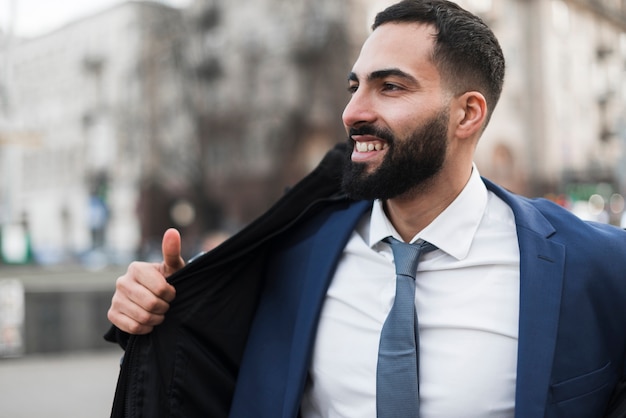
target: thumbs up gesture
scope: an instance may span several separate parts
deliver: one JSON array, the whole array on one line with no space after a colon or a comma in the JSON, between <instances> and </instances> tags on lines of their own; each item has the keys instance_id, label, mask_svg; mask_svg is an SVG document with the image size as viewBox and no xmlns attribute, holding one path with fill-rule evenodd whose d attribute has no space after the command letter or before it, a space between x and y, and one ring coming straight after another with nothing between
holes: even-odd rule
<instances>
[{"instance_id":1,"label":"thumbs up gesture","mask_svg":"<svg viewBox=\"0 0 626 418\"><path fill-rule=\"evenodd\" d=\"M174 287L167 282L166 278L183 267L185 263L181 255L181 240L180 233L174 229L168 229L164 234L162 242L163 261L159 263L133 262L129 266L125 274L118 278L116 282L116 289L107 315L109 320L121 330L133 334L147 334L157 325L162 323L171 301L175 298L176 292Z\"/></svg>"}]
</instances>

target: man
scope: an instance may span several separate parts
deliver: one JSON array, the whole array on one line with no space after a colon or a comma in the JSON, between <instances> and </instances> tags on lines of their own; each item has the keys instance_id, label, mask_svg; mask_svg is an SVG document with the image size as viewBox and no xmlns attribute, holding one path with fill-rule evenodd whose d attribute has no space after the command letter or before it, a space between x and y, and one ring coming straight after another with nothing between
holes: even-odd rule
<instances>
[{"instance_id":1,"label":"man","mask_svg":"<svg viewBox=\"0 0 626 418\"><path fill-rule=\"evenodd\" d=\"M349 77L350 100L343 114L350 150L339 187L337 169L341 146L331 152L321 166L253 225L201 259L186 266L180 256L180 237L174 229L164 233L162 265L134 263L118 281L109 316L123 345L127 333L141 335L127 352L116 404L127 412L155 403L151 413L171 416L294 417L377 417L377 367L381 331L396 298L394 256L387 239L433 244L438 248L422 257L415 282L419 347L419 417L601 417L608 411L610 399L625 376L626 307L626 233L611 226L584 223L549 201L520 198L481 178L473 162L474 150L498 100L504 78L504 58L494 34L476 17L445 0L404 0L379 14ZM147 391L163 397L158 401L149 397L128 401ZM145 384L153 374L159 382L146 389Z\"/></svg>"}]
</instances>

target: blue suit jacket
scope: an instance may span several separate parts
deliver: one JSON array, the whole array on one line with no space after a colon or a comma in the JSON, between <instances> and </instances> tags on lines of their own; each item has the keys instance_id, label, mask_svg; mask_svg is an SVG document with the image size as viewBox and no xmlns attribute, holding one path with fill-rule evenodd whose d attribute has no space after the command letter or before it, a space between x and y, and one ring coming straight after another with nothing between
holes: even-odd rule
<instances>
[{"instance_id":1,"label":"blue suit jacket","mask_svg":"<svg viewBox=\"0 0 626 418\"><path fill-rule=\"evenodd\" d=\"M626 328L626 232L610 226L583 222L563 209L545 200L531 200L514 195L485 180L486 185L512 208L515 216L520 252L520 300L516 406L516 418L559 417L602 418L616 384L625 378ZM326 292L345 244L361 215L371 206L371 202L358 202L326 210L282 239L272 250L266 273L267 282L250 332L238 377L230 416L237 418L264 417L297 417L310 362L319 316Z\"/></svg>"}]
</instances>

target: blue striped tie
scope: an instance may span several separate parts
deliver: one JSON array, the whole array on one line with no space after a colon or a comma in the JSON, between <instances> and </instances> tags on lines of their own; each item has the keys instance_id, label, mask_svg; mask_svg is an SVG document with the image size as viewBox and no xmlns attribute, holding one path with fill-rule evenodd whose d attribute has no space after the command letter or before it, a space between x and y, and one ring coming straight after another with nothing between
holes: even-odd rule
<instances>
[{"instance_id":1,"label":"blue striped tie","mask_svg":"<svg viewBox=\"0 0 626 418\"><path fill-rule=\"evenodd\" d=\"M391 245L394 256L394 261L396 268L396 294L394 304L382 328L379 350L377 372L377 418L406 418L419 416L419 384L418 380L419 372L419 340L417 316L415 309L415 277L420 255L438 248L425 241L418 244L408 244L388 236L384 241Z\"/></svg>"}]
</instances>

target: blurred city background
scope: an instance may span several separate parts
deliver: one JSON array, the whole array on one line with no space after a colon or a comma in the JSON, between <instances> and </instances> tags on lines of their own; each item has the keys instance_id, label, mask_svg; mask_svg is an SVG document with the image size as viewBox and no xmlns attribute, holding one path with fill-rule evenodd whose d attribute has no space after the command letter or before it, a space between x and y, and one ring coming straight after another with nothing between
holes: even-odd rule
<instances>
[{"instance_id":1,"label":"blurred city background","mask_svg":"<svg viewBox=\"0 0 626 418\"><path fill-rule=\"evenodd\" d=\"M116 279L132 259L159 260L160 238L166 227L176 227L182 232L185 257L208 247L213 236L235 233L267 208L320 160L327 149L346 138L339 116L348 99L346 77L376 13L393 0L271 0L87 1L0 0L0 302L0 416L22 416L7 410L4 387L19 391L7 370L26 373L29 358L55 360L65 370L67 353L90 353L95 356L93 386L103 361L115 368L114 353L100 338L108 326L106 314ZM484 18L499 38L508 63L504 93L479 147L476 161L481 174L522 195L552 199L582 217L625 227L626 182L626 0L458 0L460 4ZM98 390L107 409L115 382L114 369L107 394ZM83 416L105 416L108 410Z\"/></svg>"}]
</instances>

